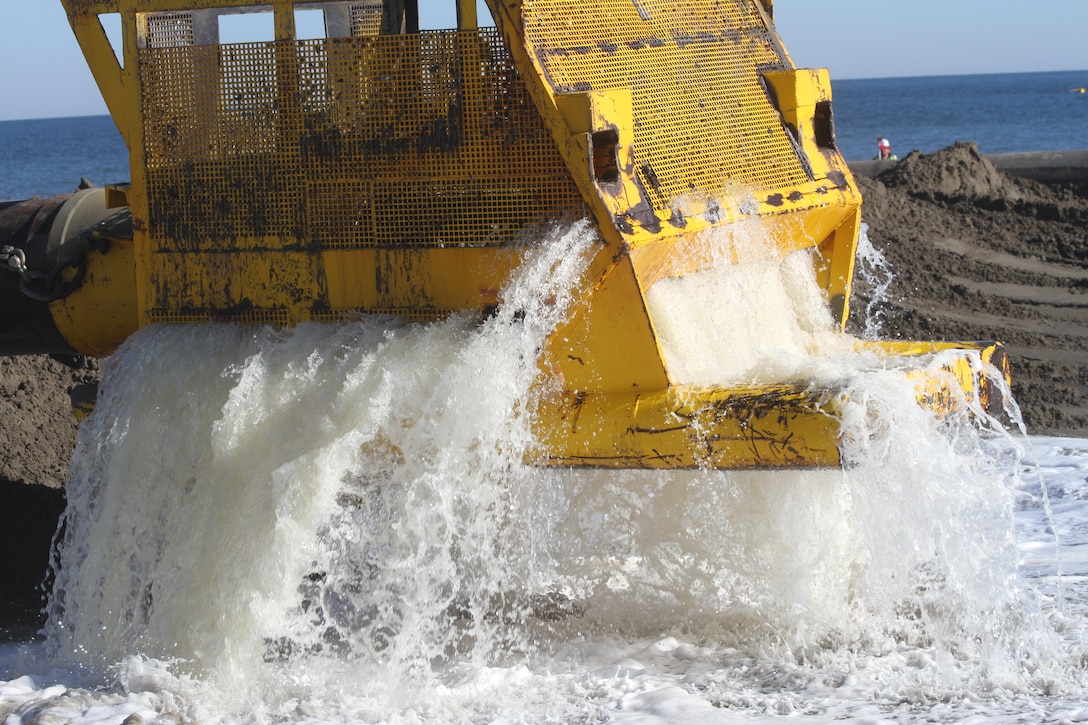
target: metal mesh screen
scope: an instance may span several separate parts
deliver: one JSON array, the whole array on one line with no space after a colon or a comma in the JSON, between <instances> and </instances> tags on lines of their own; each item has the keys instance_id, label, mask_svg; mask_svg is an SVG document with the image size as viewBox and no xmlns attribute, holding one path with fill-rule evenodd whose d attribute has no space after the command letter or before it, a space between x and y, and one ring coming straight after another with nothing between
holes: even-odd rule
<instances>
[{"instance_id":1,"label":"metal mesh screen","mask_svg":"<svg viewBox=\"0 0 1088 725\"><path fill-rule=\"evenodd\" d=\"M382 26L382 2L352 4L350 8L350 24L352 36L374 36L379 34Z\"/></svg>"},{"instance_id":2,"label":"metal mesh screen","mask_svg":"<svg viewBox=\"0 0 1088 725\"><path fill-rule=\"evenodd\" d=\"M810 179L763 87L759 72L789 67L753 0L596 0L592 3L573 3L566 0L525 0L522 11L527 38L556 93L625 88L632 89L635 121L635 150L639 176L658 209L668 208L673 200L692 192L715 194L730 186L742 185L758 189L777 189Z\"/></svg>"},{"instance_id":3,"label":"metal mesh screen","mask_svg":"<svg viewBox=\"0 0 1088 725\"><path fill-rule=\"evenodd\" d=\"M146 17L145 39L148 46L158 48L188 46L194 44L193 21L192 12L176 12L172 13L160 13Z\"/></svg>"},{"instance_id":4,"label":"metal mesh screen","mask_svg":"<svg viewBox=\"0 0 1088 725\"><path fill-rule=\"evenodd\" d=\"M159 251L213 250L228 242L234 249L450 246L498 245L511 242L523 226L567 215L584 216L584 204L545 125L534 108L495 29L473 31L430 31L413 35L393 35L228 45L147 47L140 52L150 237Z\"/></svg>"},{"instance_id":5,"label":"metal mesh screen","mask_svg":"<svg viewBox=\"0 0 1088 725\"><path fill-rule=\"evenodd\" d=\"M285 311L264 309L241 312L226 312L219 310L207 310L199 312L181 312L173 310L154 309L149 317L149 322L153 323L174 324L195 324L211 322L252 324L269 325L283 327L290 323L290 317Z\"/></svg>"}]
</instances>

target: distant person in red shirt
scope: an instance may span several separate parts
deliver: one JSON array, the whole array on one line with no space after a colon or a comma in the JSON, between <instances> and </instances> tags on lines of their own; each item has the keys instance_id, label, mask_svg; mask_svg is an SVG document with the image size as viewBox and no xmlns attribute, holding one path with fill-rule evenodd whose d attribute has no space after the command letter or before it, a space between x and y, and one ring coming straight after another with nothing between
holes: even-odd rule
<instances>
[{"instance_id":1,"label":"distant person in red shirt","mask_svg":"<svg viewBox=\"0 0 1088 725\"><path fill-rule=\"evenodd\" d=\"M892 157L890 141L884 137L878 136L878 159L883 160L891 159Z\"/></svg>"}]
</instances>

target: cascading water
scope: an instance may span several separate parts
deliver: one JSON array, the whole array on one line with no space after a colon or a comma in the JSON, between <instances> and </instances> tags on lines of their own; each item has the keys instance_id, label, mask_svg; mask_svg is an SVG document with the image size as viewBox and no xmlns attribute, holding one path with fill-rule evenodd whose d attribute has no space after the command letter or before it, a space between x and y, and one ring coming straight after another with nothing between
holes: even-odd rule
<instances>
[{"instance_id":1,"label":"cascading water","mask_svg":"<svg viewBox=\"0 0 1088 725\"><path fill-rule=\"evenodd\" d=\"M889 292L893 277L883 254L873 246L868 237L868 225L863 223L859 231L855 270L855 288L859 281L865 286L867 299L861 334L864 339L875 340L880 338L885 317L883 306L888 300Z\"/></svg>"},{"instance_id":2,"label":"cascading water","mask_svg":"<svg viewBox=\"0 0 1088 725\"><path fill-rule=\"evenodd\" d=\"M842 715L841 702L868 702L878 691L890 710L949 699L1028 696L1076 686L1075 668L1018 575L1011 502L1020 449L977 417L938 422L916 405L913 386L888 362L847 349L824 315L805 254L768 264L758 234L707 237L708 250L723 260L712 271L656 285L648 295L672 376L689 383L794 380L849 391L842 470L770 472L570 471L527 466L537 349L564 314L595 237L589 224L551 232L510 285L496 314L482 323L463 316L423 326L379 319L278 331L233 325L151 328L135 335L109 362L95 414L82 426L45 645L26 658L82 671L89 684L116 677L111 703L129 713L206 721L595 721L632 712L656 721L707 721L726 712ZM25 723L46 712L44 706L20 715Z\"/></svg>"}]
</instances>

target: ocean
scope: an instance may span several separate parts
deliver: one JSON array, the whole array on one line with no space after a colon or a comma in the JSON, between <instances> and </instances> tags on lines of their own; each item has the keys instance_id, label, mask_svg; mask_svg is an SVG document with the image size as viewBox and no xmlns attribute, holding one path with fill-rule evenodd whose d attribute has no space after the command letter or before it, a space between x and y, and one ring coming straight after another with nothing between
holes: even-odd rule
<instances>
[{"instance_id":1,"label":"ocean","mask_svg":"<svg viewBox=\"0 0 1088 725\"><path fill-rule=\"evenodd\" d=\"M0 121L0 147L4 152L0 157L0 200L19 200L39 196L45 197L72 192L79 187L81 176L98 186L111 183L126 182L130 179L128 151L111 117L107 116L93 116L32 120Z\"/></svg>"},{"instance_id":2,"label":"ocean","mask_svg":"<svg viewBox=\"0 0 1088 725\"><path fill-rule=\"evenodd\" d=\"M1088 70L1059 72L852 80L832 80L834 117L837 141L845 158L850 161L874 158L877 135L891 139L894 153L902 157L914 149L929 153L962 140L976 142L983 153L1054 151L1088 148L1088 93L1078 93L1073 90L1088 87ZM84 176L97 186L129 179L126 148L109 116L0 122L0 201L71 192Z\"/></svg>"},{"instance_id":3,"label":"ocean","mask_svg":"<svg viewBox=\"0 0 1088 725\"><path fill-rule=\"evenodd\" d=\"M834 120L839 147L847 161L876 158L877 135L891 140L893 153L901 158L915 149L927 154L964 139L977 144L981 153L1006 153L1022 151L1060 151L1088 148L1088 95L1077 90L1088 87L1088 71L1066 71L1057 73L1006 73L987 75L957 75L904 78L850 79L844 82L831 78Z\"/></svg>"},{"instance_id":4,"label":"ocean","mask_svg":"<svg viewBox=\"0 0 1088 725\"><path fill-rule=\"evenodd\" d=\"M875 159L877 136L888 138L900 159L914 149L928 154L959 141L974 141L983 154L1070 150L1088 148L1088 94L1076 91L1088 87L1088 70L1078 71L852 80L832 80L834 121L839 148L848 161Z\"/></svg>"}]
</instances>

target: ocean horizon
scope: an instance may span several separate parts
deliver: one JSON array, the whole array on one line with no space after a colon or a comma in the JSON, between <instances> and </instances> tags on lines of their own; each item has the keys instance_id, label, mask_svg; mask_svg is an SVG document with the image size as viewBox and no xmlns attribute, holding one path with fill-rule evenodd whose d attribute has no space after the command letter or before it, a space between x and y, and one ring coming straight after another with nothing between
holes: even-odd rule
<instances>
[{"instance_id":1,"label":"ocean horizon","mask_svg":"<svg viewBox=\"0 0 1088 725\"><path fill-rule=\"evenodd\" d=\"M869 79L832 79L833 109L837 143L847 161L869 160L876 156L877 135L891 140L894 155L902 157L914 149L928 154L962 140L976 143L983 154L1060 151L1088 148L1083 131L1088 120L1088 93L1076 92L1088 86L1088 70L1069 71L928 76Z\"/></svg>"},{"instance_id":2,"label":"ocean horizon","mask_svg":"<svg viewBox=\"0 0 1088 725\"><path fill-rule=\"evenodd\" d=\"M1088 70L927 76L832 80L834 123L838 148L849 162L875 158L877 135L891 140L894 154L901 158L914 149L928 154L962 140L976 143L983 154L1077 150L1088 147L1082 128L1088 128L1088 92L1076 92L1088 87ZM98 185L129 180L128 151L110 116L93 115L0 121L0 145L7 153L0 160L0 201L72 192L83 177Z\"/></svg>"}]
</instances>

